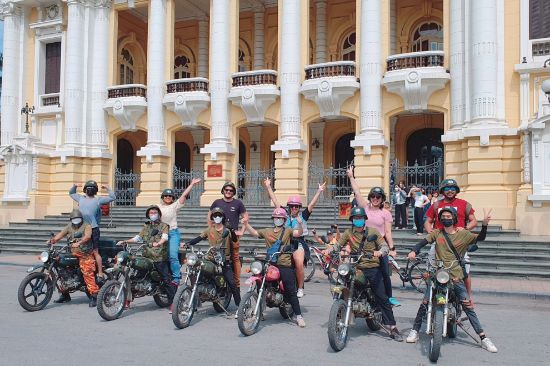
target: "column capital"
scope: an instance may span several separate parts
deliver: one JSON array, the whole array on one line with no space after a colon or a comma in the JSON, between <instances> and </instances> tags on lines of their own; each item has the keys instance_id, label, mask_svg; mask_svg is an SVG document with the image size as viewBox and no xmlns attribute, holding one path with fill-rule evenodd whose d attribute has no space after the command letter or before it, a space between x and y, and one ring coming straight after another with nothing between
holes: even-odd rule
<instances>
[{"instance_id":1,"label":"column capital","mask_svg":"<svg viewBox=\"0 0 550 366\"><path fill-rule=\"evenodd\" d=\"M3 17L7 16L20 15L24 12L22 6L12 1L7 1L9 2L3 2L0 6L0 16Z\"/></svg>"},{"instance_id":2,"label":"column capital","mask_svg":"<svg viewBox=\"0 0 550 366\"><path fill-rule=\"evenodd\" d=\"M112 0L91 0L90 3L91 6L95 8L106 8L110 9L112 5Z\"/></svg>"}]
</instances>

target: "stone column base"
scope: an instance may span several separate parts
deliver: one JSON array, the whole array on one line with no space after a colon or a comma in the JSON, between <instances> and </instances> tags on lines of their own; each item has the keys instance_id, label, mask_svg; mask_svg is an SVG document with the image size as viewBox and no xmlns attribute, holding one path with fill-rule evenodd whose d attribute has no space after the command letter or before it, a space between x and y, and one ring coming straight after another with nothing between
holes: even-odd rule
<instances>
[{"instance_id":1,"label":"stone column base","mask_svg":"<svg viewBox=\"0 0 550 366\"><path fill-rule=\"evenodd\" d=\"M285 205L289 196L292 195L297 195L301 196L303 205L306 206L307 190L308 179L307 174L308 165L306 159L306 152L302 150L291 150L289 151L277 151L275 157L275 194L280 204ZM282 157L287 155L288 153L288 157Z\"/></svg>"},{"instance_id":2,"label":"stone column base","mask_svg":"<svg viewBox=\"0 0 550 366\"><path fill-rule=\"evenodd\" d=\"M361 190L362 195L366 198L370 189L376 186L382 187L385 191L388 189L389 181L389 160L387 147L383 146L374 146L370 147L370 151L367 155L363 150L363 147L359 146L355 148L355 164L354 175Z\"/></svg>"}]
</instances>

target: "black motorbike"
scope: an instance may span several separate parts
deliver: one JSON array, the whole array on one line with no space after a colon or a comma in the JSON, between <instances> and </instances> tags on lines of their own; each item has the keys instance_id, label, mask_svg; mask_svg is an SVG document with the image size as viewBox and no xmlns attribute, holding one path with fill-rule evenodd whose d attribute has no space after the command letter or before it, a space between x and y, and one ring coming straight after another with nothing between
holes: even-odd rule
<instances>
[{"instance_id":1,"label":"black motorbike","mask_svg":"<svg viewBox=\"0 0 550 366\"><path fill-rule=\"evenodd\" d=\"M156 304L161 308L165 308L171 305L168 286L172 286L168 281L164 280L155 267L154 261L142 255L142 250L147 244L140 245L135 248L130 248L129 243L124 243L123 250L116 254L116 265L106 271L112 276L112 279L106 282L98 293L97 302L97 309L100 316L104 319L108 321L114 320L120 317L125 308L126 300L131 301L136 298L147 296L152 296ZM152 237L157 234L151 234Z\"/></svg>"},{"instance_id":2,"label":"black motorbike","mask_svg":"<svg viewBox=\"0 0 550 366\"><path fill-rule=\"evenodd\" d=\"M50 244L47 250L42 252L38 257L41 263L31 266L27 271L29 273L22 281L18 289L18 300L20 305L27 311L38 311L44 309L51 300L55 287L61 292L70 293L78 291L85 292L88 296L86 285L81 272L78 258L69 251L70 245L77 241L82 237L82 233L77 233L72 241L61 247ZM115 240L101 240L99 244L99 251L102 257L104 266L108 267L110 264L110 258L117 254L118 249L116 247ZM100 287L105 280L103 278L96 276L96 282ZM105 268L104 273L108 274ZM52 238L55 235L51 233Z\"/></svg>"},{"instance_id":3,"label":"black motorbike","mask_svg":"<svg viewBox=\"0 0 550 366\"><path fill-rule=\"evenodd\" d=\"M195 312L202 302L211 301L216 312L221 313L226 312L231 300L231 293L228 285L222 273L223 261L223 248L211 247L205 252L192 250L187 256L187 279L179 287L174 297L172 319L176 327L180 329L187 328L190 324Z\"/></svg>"}]
</instances>

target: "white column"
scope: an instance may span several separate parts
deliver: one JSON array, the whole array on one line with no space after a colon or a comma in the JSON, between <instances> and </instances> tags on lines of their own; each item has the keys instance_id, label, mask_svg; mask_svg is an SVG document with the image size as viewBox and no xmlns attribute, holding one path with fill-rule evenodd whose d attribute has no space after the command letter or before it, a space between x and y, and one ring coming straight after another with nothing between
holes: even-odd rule
<instances>
[{"instance_id":1,"label":"white column","mask_svg":"<svg viewBox=\"0 0 550 366\"><path fill-rule=\"evenodd\" d=\"M207 20L200 20L198 23L198 32L199 30L198 39L198 76L207 78L208 76L208 30L209 25Z\"/></svg>"},{"instance_id":2,"label":"white column","mask_svg":"<svg viewBox=\"0 0 550 366\"><path fill-rule=\"evenodd\" d=\"M201 153L210 153L212 160L216 160L216 153L234 153L229 134L229 110L228 97L230 86L230 66L229 59L231 54L229 49L230 41L230 4L231 0L217 0L211 2L210 24L211 28L210 41L211 52L210 77L211 111L211 130L210 143L201 149Z\"/></svg>"},{"instance_id":3,"label":"white column","mask_svg":"<svg viewBox=\"0 0 550 366\"><path fill-rule=\"evenodd\" d=\"M257 70L263 69L265 68L264 39L264 22L265 10L263 6L259 6L254 9L254 69Z\"/></svg>"},{"instance_id":4,"label":"white column","mask_svg":"<svg viewBox=\"0 0 550 366\"><path fill-rule=\"evenodd\" d=\"M351 146L356 147L363 147L364 154L370 154L371 146L378 145L388 146L384 138L381 129L381 80L382 76L381 63L381 41L382 37L381 26L381 17L382 17L380 1L365 0L361 0L360 23L360 96L360 134L351 142Z\"/></svg>"},{"instance_id":5,"label":"white column","mask_svg":"<svg viewBox=\"0 0 550 366\"><path fill-rule=\"evenodd\" d=\"M68 0L67 40L65 49L66 51L66 60L65 89L64 98L65 122L64 133L65 137L64 146L74 149L80 149L82 145L82 127L84 123L83 116L85 109L84 80L86 74L83 67L84 61L84 36L86 20L85 19L85 7L80 0Z\"/></svg>"},{"instance_id":6,"label":"white column","mask_svg":"<svg viewBox=\"0 0 550 366\"><path fill-rule=\"evenodd\" d=\"M496 122L497 110L497 74L498 68L497 45L497 0L470 0L471 42L470 64L471 104L471 123L475 125L480 125L485 126Z\"/></svg>"},{"instance_id":7,"label":"white column","mask_svg":"<svg viewBox=\"0 0 550 366\"><path fill-rule=\"evenodd\" d=\"M451 91L451 129L458 129L463 125L465 117L464 86L464 9L464 0L455 0L450 3L450 69L451 81L450 85Z\"/></svg>"},{"instance_id":8,"label":"white column","mask_svg":"<svg viewBox=\"0 0 550 366\"><path fill-rule=\"evenodd\" d=\"M317 63L323 63L327 61L326 50L326 14L327 0L317 0L316 5L316 43L315 48L316 52L315 61Z\"/></svg>"},{"instance_id":9,"label":"white column","mask_svg":"<svg viewBox=\"0 0 550 366\"><path fill-rule=\"evenodd\" d=\"M148 136L147 145L136 154L139 156L146 156L149 161L154 155L171 156L165 144L165 141L163 100L165 85L164 70L165 66L166 46L165 32L166 28L167 11L166 0L150 0L149 3L147 57L147 122Z\"/></svg>"},{"instance_id":10,"label":"white column","mask_svg":"<svg viewBox=\"0 0 550 366\"><path fill-rule=\"evenodd\" d=\"M90 82L91 86L91 108L88 141L93 149L98 149L99 151L92 150L92 155L104 153L108 148L106 122L106 113L102 106L107 98L108 76L109 60L108 55L109 33L109 20L111 0L103 0L95 3L93 18L93 36L91 52L91 65L93 65Z\"/></svg>"},{"instance_id":11,"label":"white column","mask_svg":"<svg viewBox=\"0 0 550 366\"><path fill-rule=\"evenodd\" d=\"M2 119L0 143L3 146L12 144L14 138L19 132L19 123L21 119L20 81L21 64L22 66L20 37L23 21L23 12L21 7L13 3L3 4L2 14L4 22L3 49L3 74L1 98L1 107Z\"/></svg>"},{"instance_id":12,"label":"white column","mask_svg":"<svg viewBox=\"0 0 550 366\"><path fill-rule=\"evenodd\" d=\"M261 136L262 126L248 126L247 129L249 134L250 140L250 146L248 146L250 157L250 165L247 170L259 170L261 167ZM255 143L256 150L251 146Z\"/></svg>"},{"instance_id":13,"label":"white column","mask_svg":"<svg viewBox=\"0 0 550 366\"><path fill-rule=\"evenodd\" d=\"M301 50L301 24L302 20L301 5L299 1L291 0L282 0L281 29L281 39L279 63L281 105L280 114L281 122L280 127L281 131L279 140L271 147L272 151L283 150L283 157L288 157L288 150L306 150L301 138L300 88L301 80L301 64L300 60Z\"/></svg>"}]
</instances>

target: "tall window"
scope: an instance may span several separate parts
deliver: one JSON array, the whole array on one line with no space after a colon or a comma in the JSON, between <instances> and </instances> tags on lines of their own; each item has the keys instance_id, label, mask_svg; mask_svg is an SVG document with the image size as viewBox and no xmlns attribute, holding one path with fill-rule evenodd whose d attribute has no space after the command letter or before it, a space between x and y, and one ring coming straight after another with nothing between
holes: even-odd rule
<instances>
[{"instance_id":1,"label":"tall window","mask_svg":"<svg viewBox=\"0 0 550 366\"><path fill-rule=\"evenodd\" d=\"M188 57L184 55L180 55L175 57L174 64L174 79L178 79L189 78L191 77L191 72L189 64L190 64L190 61Z\"/></svg>"},{"instance_id":2,"label":"tall window","mask_svg":"<svg viewBox=\"0 0 550 366\"><path fill-rule=\"evenodd\" d=\"M529 38L532 39L550 38L550 1L546 0L530 0L529 5Z\"/></svg>"},{"instance_id":3,"label":"tall window","mask_svg":"<svg viewBox=\"0 0 550 366\"><path fill-rule=\"evenodd\" d=\"M46 44L45 55L45 87L44 94L59 93L60 89L61 58L61 42L55 42Z\"/></svg>"},{"instance_id":4,"label":"tall window","mask_svg":"<svg viewBox=\"0 0 550 366\"><path fill-rule=\"evenodd\" d=\"M353 32L345 38L343 43L342 46L342 60L347 61L355 61L356 57L356 34L357 33Z\"/></svg>"},{"instance_id":5,"label":"tall window","mask_svg":"<svg viewBox=\"0 0 550 366\"><path fill-rule=\"evenodd\" d=\"M417 28L413 34L411 42L411 52L413 52L443 50L443 31L441 25L431 22L427 22L429 23L424 23Z\"/></svg>"},{"instance_id":6,"label":"tall window","mask_svg":"<svg viewBox=\"0 0 550 366\"><path fill-rule=\"evenodd\" d=\"M121 52L121 61L119 65L119 72L120 84L134 84L134 60L132 54L124 47Z\"/></svg>"}]
</instances>

